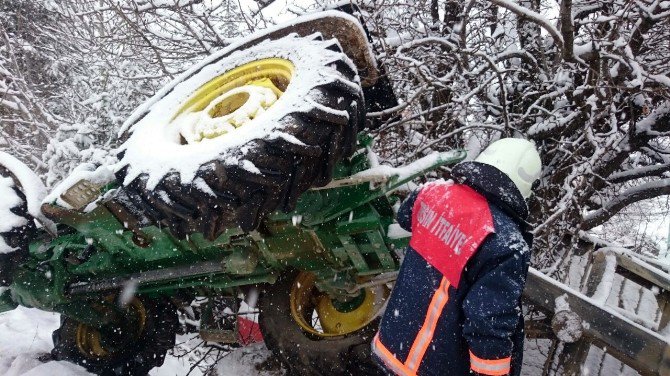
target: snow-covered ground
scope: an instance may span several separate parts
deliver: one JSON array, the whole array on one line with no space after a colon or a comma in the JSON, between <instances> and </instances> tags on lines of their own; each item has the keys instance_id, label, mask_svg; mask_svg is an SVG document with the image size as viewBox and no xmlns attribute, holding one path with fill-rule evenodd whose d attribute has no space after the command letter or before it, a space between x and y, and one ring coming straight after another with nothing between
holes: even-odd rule
<instances>
[{"instance_id":1,"label":"snow-covered ground","mask_svg":"<svg viewBox=\"0 0 670 376\"><path fill-rule=\"evenodd\" d=\"M59 325L59 315L38 310L20 307L15 310L0 314L0 375L9 376L85 376L92 375L83 368L68 362L48 360L48 355L53 345L51 334ZM206 363L219 360L213 368L217 373L207 373L211 376L274 376L283 375L282 371L265 371L256 368L269 357L270 353L263 344L255 344L226 353L220 353L218 357L211 354L219 353L217 349L196 346L201 342L196 335L184 335L177 338L177 344L172 353L168 355L163 366L150 371L150 376L200 376L204 374L201 366ZM203 362L196 364L199 360L205 358Z\"/></svg>"},{"instance_id":2,"label":"snow-covered ground","mask_svg":"<svg viewBox=\"0 0 670 376\"><path fill-rule=\"evenodd\" d=\"M38 310L20 307L15 310L0 314L0 376L88 376L92 375L83 368L68 362L48 360L48 355L53 345L50 333L59 326L59 315ZM205 358L204 364L220 357L204 355L212 348L196 347L201 342L196 335L186 335L177 337L177 343L172 353L168 355L163 366L150 371L150 376L204 376L203 368L194 366L199 360ZM270 353L263 344L254 344L222 355L213 368L217 373L208 373L209 376L279 376L285 373L281 370L259 370L258 366L267 360ZM532 376L541 374L548 348L548 340L526 340L523 372L522 376ZM633 371L626 367L625 375L635 375ZM611 363L621 367L620 363L613 359ZM594 349L594 356L600 350Z\"/></svg>"}]
</instances>

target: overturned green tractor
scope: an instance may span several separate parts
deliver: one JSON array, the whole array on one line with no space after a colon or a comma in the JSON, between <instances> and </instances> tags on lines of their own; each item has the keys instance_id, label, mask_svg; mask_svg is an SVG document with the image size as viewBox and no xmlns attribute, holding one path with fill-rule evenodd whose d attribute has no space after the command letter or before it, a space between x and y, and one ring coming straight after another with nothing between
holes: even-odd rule
<instances>
[{"instance_id":1,"label":"overturned green tractor","mask_svg":"<svg viewBox=\"0 0 670 376\"><path fill-rule=\"evenodd\" d=\"M255 287L262 291L256 307L260 310L260 327L268 347L296 374L356 374L370 371L369 344L409 237L394 224L395 190L422 174L465 158L462 151L432 155L400 169L373 166L367 150L372 146L366 130L375 120L366 120L366 112L378 112L398 105L382 70L376 65L366 32L355 17L335 10L296 20L290 26L262 32L224 49L180 76L134 113L122 131L117 165L109 166L82 166L45 198L27 168L8 156L0 153L0 189L6 190L7 219L0 228L0 313L20 305L61 313L61 326L54 334L53 357L78 363L96 374L141 375L162 364L166 352L173 346L178 325L177 308L199 296L235 299ZM229 328L223 328L218 338L230 338ZM201 328L216 338L215 328Z\"/></svg>"}]
</instances>

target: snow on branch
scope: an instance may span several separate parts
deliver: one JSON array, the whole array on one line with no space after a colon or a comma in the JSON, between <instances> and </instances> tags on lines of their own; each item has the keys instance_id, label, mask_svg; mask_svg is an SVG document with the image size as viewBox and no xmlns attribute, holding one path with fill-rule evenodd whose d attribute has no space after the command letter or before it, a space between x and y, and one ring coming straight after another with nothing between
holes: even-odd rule
<instances>
[{"instance_id":1,"label":"snow on branch","mask_svg":"<svg viewBox=\"0 0 670 376\"><path fill-rule=\"evenodd\" d=\"M433 44L439 44L449 48L451 50L457 50L459 46L457 46L446 38L436 37L424 37L426 38L416 39L408 42L401 45L397 48L396 54L401 54L404 49L410 49L422 46Z\"/></svg>"},{"instance_id":2,"label":"snow on branch","mask_svg":"<svg viewBox=\"0 0 670 376\"><path fill-rule=\"evenodd\" d=\"M615 173L608 177L607 181L611 183L620 183L628 181L645 177L661 176L662 175L670 170L670 164L658 164L660 165L655 165L636 168L633 169Z\"/></svg>"},{"instance_id":3,"label":"snow on branch","mask_svg":"<svg viewBox=\"0 0 670 376\"><path fill-rule=\"evenodd\" d=\"M541 26L551 35L559 49L562 50L564 46L564 40L561 34L555 26L550 21L540 14L529 9L507 0L490 0L492 3L505 8L516 14Z\"/></svg>"},{"instance_id":4,"label":"snow on branch","mask_svg":"<svg viewBox=\"0 0 670 376\"><path fill-rule=\"evenodd\" d=\"M636 133L651 136L660 136L659 132L665 132L670 131L670 101L665 101L652 113L644 119L640 121L636 124Z\"/></svg>"},{"instance_id":5,"label":"snow on branch","mask_svg":"<svg viewBox=\"0 0 670 376\"><path fill-rule=\"evenodd\" d=\"M601 208L584 215L581 229L590 229L603 223L626 206L639 201L663 195L670 195L670 178L657 180L641 184L635 187L628 189L616 196L608 202L603 204Z\"/></svg>"},{"instance_id":6,"label":"snow on branch","mask_svg":"<svg viewBox=\"0 0 670 376\"><path fill-rule=\"evenodd\" d=\"M81 16L104 12L115 11L118 9L128 12L144 12L153 11L161 9L166 9L179 10L183 8L202 3L204 0L157 0L135 1L128 5L124 5L123 2L107 0L108 6L97 6L90 10L76 13L77 16Z\"/></svg>"}]
</instances>

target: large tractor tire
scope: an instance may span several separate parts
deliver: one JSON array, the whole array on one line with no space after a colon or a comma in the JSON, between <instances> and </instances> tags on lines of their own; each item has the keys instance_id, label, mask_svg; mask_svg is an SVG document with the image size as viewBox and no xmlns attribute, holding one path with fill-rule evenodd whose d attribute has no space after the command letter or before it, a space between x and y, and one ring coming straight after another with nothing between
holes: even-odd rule
<instances>
[{"instance_id":1,"label":"large tractor tire","mask_svg":"<svg viewBox=\"0 0 670 376\"><path fill-rule=\"evenodd\" d=\"M284 365L291 375L339 376L350 375L384 375L372 361L370 344L379 324L380 315L389 291L386 286L365 289L365 293L345 305L334 302L325 294L317 290L313 273L287 273L273 285L266 285L259 300L260 315L259 320L260 328L267 346Z\"/></svg>"},{"instance_id":2,"label":"large tractor tire","mask_svg":"<svg viewBox=\"0 0 670 376\"><path fill-rule=\"evenodd\" d=\"M36 230L35 222L32 216L28 213L27 200L19 181L8 169L0 165L0 219L0 265L0 287L9 286L12 282L15 270L28 256L28 245Z\"/></svg>"},{"instance_id":3,"label":"large tractor tire","mask_svg":"<svg viewBox=\"0 0 670 376\"><path fill-rule=\"evenodd\" d=\"M207 239L216 239L225 229L238 226L245 231L253 230L266 215L276 210L291 211L299 196L310 187L326 185L330 180L337 162L353 153L357 131L365 122L365 101L356 68L336 40L324 40L318 33L309 37L290 36L264 42L220 57L214 56L187 72L132 116L126 131L127 140L121 147L117 178L123 185L124 197L118 200L131 211L140 212L154 223L168 227L176 237L183 238L193 233L202 233Z\"/></svg>"},{"instance_id":4,"label":"large tractor tire","mask_svg":"<svg viewBox=\"0 0 670 376\"><path fill-rule=\"evenodd\" d=\"M174 347L176 333L179 325L176 308L166 300L157 300L145 298L136 298L127 305L128 316L133 318L133 325L128 329L131 333L119 345L118 340L113 347L106 345L111 342L103 333L96 329L68 317L62 316L60 328L53 332L54 349L51 356L56 360L64 360L77 364L98 375L109 376L145 376L152 368L161 366L164 362L167 351ZM113 333L123 333L129 326L119 326Z\"/></svg>"}]
</instances>

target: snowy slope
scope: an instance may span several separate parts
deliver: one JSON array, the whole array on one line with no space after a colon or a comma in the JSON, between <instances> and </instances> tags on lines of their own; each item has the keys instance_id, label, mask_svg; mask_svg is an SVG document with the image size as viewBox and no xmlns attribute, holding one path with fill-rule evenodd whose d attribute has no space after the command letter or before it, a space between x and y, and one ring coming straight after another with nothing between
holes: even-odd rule
<instances>
[{"instance_id":1,"label":"snowy slope","mask_svg":"<svg viewBox=\"0 0 670 376\"><path fill-rule=\"evenodd\" d=\"M66 362L54 362L42 363L38 358L48 353L52 347L51 333L59 326L59 315L26 308L19 308L10 312L0 314L0 374L7 376L29 375L33 376L44 375L89 375L83 368Z\"/></svg>"},{"instance_id":2,"label":"snowy slope","mask_svg":"<svg viewBox=\"0 0 670 376\"><path fill-rule=\"evenodd\" d=\"M68 362L47 360L43 363L39 358L48 359L48 354L53 346L51 332L59 327L59 315L37 310L20 307L15 310L0 314L0 375L9 376L58 376L62 375L77 376L85 376L92 375L84 369ZM199 365L221 358L214 367L216 373L208 375L219 376L274 376L283 375L282 371L259 371L256 366L265 361L270 354L263 344L256 344L214 357L205 358ZM179 336L173 354L169 353L163 366L151 371L150 376L181 376L185 375L198 376L203 375L202 369L195 364L212 348L196 347L201 341L196 336Z\"/></svg>"}]
</instances>

